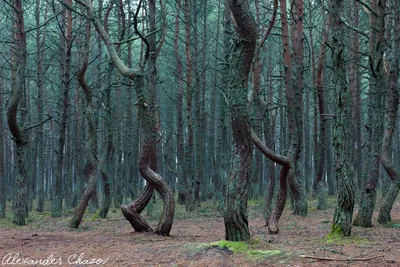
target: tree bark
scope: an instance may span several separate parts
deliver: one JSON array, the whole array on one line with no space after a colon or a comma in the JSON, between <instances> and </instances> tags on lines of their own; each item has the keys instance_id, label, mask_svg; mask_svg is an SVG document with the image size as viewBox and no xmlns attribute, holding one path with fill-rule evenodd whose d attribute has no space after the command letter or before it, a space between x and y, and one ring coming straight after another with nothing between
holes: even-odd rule
<instances>
[{"instance_id":1,"label":"tree bark","mask_svg":"<svg viewBox=\"0 0 400 267\"><path fill-rule=\"evenodd\" d=\"M85 161L86 159L84 173L88 178L87 186L73 215L69 222L69 226L77 229L82 221L83 216L91 198L96 193L96 187L98 163L97 154L97 136L95 122L94 118L95 118L93 106L93 93L91 87L86 83L85 76L89 61L89 55L91 28L91 23L87 20L86 31L86 38L84 50L82 58L83 60L82 66L77 74L77 78L86 98L86 102L85 117L88 125L86 139L87 137L85 148Z\"/></svg>"},{"instance_id":2,"label":"tree bark","mask_svg":"<svg viewBox=\"0 0 400 267\"><path fill-rule=\"evenodd\" d=\"M175 204L171 190L161 176L151 169L156 169L157 155L156 151L157 137L157 125L155 92L152 92L150 86L148 91L143 89L143 65L137 69L129 68L120 58L109 35L100 22L94 15L93 5L89 2L78 2L85 6L87 10L88 16L92 21L97 31L105 44L113 62L121 74L135 83L136 93L138 98L139 116L141 119L141 131L143 135L144 142L139 161L139 170L143 177L148 182L150 189L155 188L161 196L164 203L163 212L157 227L154 232L161 235L169 235L173 221L175 208ZM150 51L149 47L148 40L137 30L137 16L141 7L142 1L139 1L134 20L134 25L135 31L146 44L145 61L149 58L150 52L155 56L159 50L155 51ZM134 227L133 221L141 219L132 212L127 218ZM149 0L149 7L150 13L155 11L155 4L154 0ZM124 215L131 210L133 203L129 206L122 206L121 208ZM142 229L134 229L139 231ZM153 13L151 16L155 16Z\"/></svg>"},{"instance_id":3,"label":"tree bark","mask_svg":"<svg viewBox=\"0 0 400 267\"><path fill-rule=\"evenodd\" d=\"M336 96L335 99L336 113L334 119L334 135L333 142L335 159L336 175L336 179L338 183L338 202L335 210L332 227L331 234L351 236L351 227L354 205L354 185L352 167L350 160L350 154L349 146L351 142L349 117L351 118L350 102L351 100L347 82L346 66L344 52L345 54L344 41L344 24L341 18L344 10L344 0L332 0L330 4L330 11L332 18L332 43L333 51L332 55L335 91Z\"/></svg>"},{"instance_id":4,"label":"tree bark","mask_svg":"<svg viewBox=\"0 0 400 267\"><path fill-rule=\"evenodd\" d=\"M3 113L4 109L4 102L3 97L4 87L2 75L2 71L0 71L0 218L5 218L6 214L6 188L7 178L5 174L5 157L4 159L6 147L5 144L5 129Z\"/></svg>"},{"instance_id":5,"label":"tree bark","mask_svg":"<svg viewBox=\"0 0 400 267\"><path fill-rule=\"evenodd\" d=\"M378 182L381 147L381 143L383 136L383 126L384 108L382 105L382 98L385 92L385 80L383 62L383 57L385 49L385 42L383 41L385 37L385 22L386 0L371 0L370 5L372 9L376 14L369 13L371 27L369 38L369 54L370 78L368 99L369 131L368 154L367 158L369 171L363 193L363 199L360 205L359 211L354 220L354 225L365 227L372 227L372 217L376 200L376 187Z\"/></svg>"},{"instance_id":6,"label":"tree bark","mask_svg":"<svg viewBox=\"0 0 400 267\"><path fill-rule=\"evenodd\" d=\"M61 64L63 73L61 86L62 90L62 108L60 113L61 115L59 122L59 133L58 140L57 159L55 175L55 180L53 189L52 204L52 217L62 217L62 206L63 196L62 192L63 182L64 158L64 147L66 138L67 120L67 115L69 103L70 77L71 54L72 44L72 11L69 9L64 12L66 12L66 23L65 34L60 38L65 38L65 46L61 53L63 53L63 59ZM66 5L72 8L72 0L66 0Z\"/></svg>"},{"instance_id":7,"label":"tree bark","mask_svg":"<svg viewBox=\"0 0 400 267\"><path fill-rule=\"evenodd\" d=\"M391 54L388 55L389 75L389 80L387 90L388 90L386 112L386 117L387 123L382 142L381 158L380 158L382 165L387 173L392 182L379 211L378 220L379 223L386 223L391 221L390 213L400 189L400 173L396 168L392 162L391 159L393 141L393 136L395 131L398 112L400 90L398 80L399 77L400 61L398 56L400 52L400 5L398 1L393 1L394 27L394 35L393 48Z\"/></svg>"},{"instance_id":8,"label":"tree bark","mask_svg":"<svg viewBox=\"0 0 400 267\"><path fill-rule=\"evenodd\" d=\"M229 78L228 85L228 98L231 117L233 140L234 147L231 172L227 183L226 202L224 218L225 224L225 239L232 241L239 241L248 240L250 236L247 217L247 192L251 171L251 154L252 150L251 131L249 120L249 114L247 108L247 87L248 77L255 49L257 35L256 26L251 14L248 3L244 0L238 1L228 0L227 3L233 19L236 32L235 38L231 53Z\"/></svg>"},{"instance_id":9,"label":"tree bark","mask_svg":"<svg viewBox=\"0 0 400 267\"><path fill-rule=\"evenodd\" d=\"M19 225L25 225L26 212L28 199L27 193L28 169L25 161L26 157L28 137L23 129L20 128L17 117L18 109L23 93L25 82L25 76L27 57L27 49L26 36L24 24L24 18L22 4L21 0L13 0L11 2L13 9L13 24L14 34L13 32L14 41L11 50L11 97L7 112L7 120L9 129L15 143L15 152L14 157L15 169L14 173L15 189L13 208L13 223Z\"/></svg>"}]
</instances>

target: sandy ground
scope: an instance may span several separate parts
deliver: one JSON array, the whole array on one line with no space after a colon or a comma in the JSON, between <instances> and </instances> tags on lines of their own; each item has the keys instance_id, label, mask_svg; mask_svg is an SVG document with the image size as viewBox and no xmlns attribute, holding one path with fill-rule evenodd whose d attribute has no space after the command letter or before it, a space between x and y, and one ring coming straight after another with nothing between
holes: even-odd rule
<instances>
[{"instance_id":1,"label":"sandy ground","mask_svg":"<svg viewBox=\"0 0 400 267\"><path fill-rule=\"evenodd\" d=\"M88 214L80 229L76 230L67 228L68 217L52 218L48 215L33 214L28 225L23 227L16 227L11 224L9 218L0 220L0 258L2 266L54 266L94 266L98 265L111 266L375 266L400 266L400 229L386 227L376 224L371 228L353 227L353 237L340 240L333 240L326 237L329 232L333 215L333 204L328 210L318 211L312 208L312 202L309 216L305 218L292 215L288 209L284 212L280 225L281 233L272 236L268 234L256 205L251 206L250 223L252 238L248 248L255 250L280 250L282 254L272 257L252 257L245 253L235 253L223 248L204 246L204 243L215 242L224 239L224 228L223 219L216 210L205 209L191 214L177 213L171 236L166 237L145 233L136 233L117 209L110 213L110 219L93 219L93 214ZM393 221L400 221L400 203L397 203L392 212ZM299 257L305 255L322 258L327 258L330 260L319 260ZM42 264L37 263L42 259Z\"/></svg>"}]
</instances>

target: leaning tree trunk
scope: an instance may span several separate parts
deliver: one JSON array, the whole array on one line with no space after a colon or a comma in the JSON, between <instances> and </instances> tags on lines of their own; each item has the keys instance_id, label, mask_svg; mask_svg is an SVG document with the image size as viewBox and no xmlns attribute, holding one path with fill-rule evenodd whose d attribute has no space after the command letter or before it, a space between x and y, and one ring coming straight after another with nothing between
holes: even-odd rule
<instances>
[{"instance_id":1,"label":"leaning tree trunk","mask_svg":"<svg viewBox=\"0 0 400 267\"><path fill-rule=\"evenodd\" d=\"M380 157L381 149L381 144L383 136L383 121L384 109L382 105L382 98L385 92L385 79L383 61L383 57L385 49L385 42L381 41L385 39L385 22L386 0L370 0L370 6L375 13L370 15L370 27L369 46L370 80L368 97L369 131L369 149L367 158L369 171L363 193L363 197L359 211L354 220L354 225L365 227L372 227L372 217L376 200L376 187L378 182L379 174Z\"/></svg>"},{"instance_id":2,"label":"leaning tree trunk","mask_svg":"<svg viewBox=\"0 0 400 267\"><path fill-rule=\"evenodd\" d=\"M334 135L333 142L335 159L336 173L336 178L338 185L338 204L335 210L331 233L334 234L349 236L351 235L351 227L354 205L354 186L352 166L349 153L350 139L351 141L349 118L351 118L350 102L351 100L347 82L346 66L344 54L344 25L341 18L344 7L344 0L332 0L331 4L332 24L332 36L334 80L336 98L335 100L336 110L334 126Z\"/></svg>"},{"instance_id":3,"label":"leaning tree trunk","mask_svg":"<svg viewBox=\"0 0 400 267\"><path fill-rule=\"evenodd\" d=\"M228 98L231 116L234 150L233 155L231 172L227 182L227 189L225 203L225 212L224 216L225 226L225 239L232 241L237 241L248 240L250 236L247 217L247 193L251 170L251 159L252 149L251 130L249 120L249 113L247 109L247 83L253 56L255 49L257 34L256 26L251 14L248 3L244 0L238 1L229 0L226 5L230 10L235 23L236 35L231 53L229 78L228 85Z\"/></svg>"},{"instance_id":4,"label":"leaning tree trunk","mask_svg":"<svg viewBox=\"0 0 400 267\"><path fill-rule=\"evenodd\" d=\"M389 57L390 70L389 77L388 91L386 112L387 120L387 124L382 143L381 162L389 177L393 181L381 206L378 217L378 223L386 223L391 221L390 213L400 189L400 173L391 161L391 150L393 137L396 127L396 122L398 113L399 99L399 82L398 84L400 62L399 58L400 48L400 4L398 1L394 1L394 19L395 23L394 32L394 48L392 53Z\"/></svg>"}]
</instances>

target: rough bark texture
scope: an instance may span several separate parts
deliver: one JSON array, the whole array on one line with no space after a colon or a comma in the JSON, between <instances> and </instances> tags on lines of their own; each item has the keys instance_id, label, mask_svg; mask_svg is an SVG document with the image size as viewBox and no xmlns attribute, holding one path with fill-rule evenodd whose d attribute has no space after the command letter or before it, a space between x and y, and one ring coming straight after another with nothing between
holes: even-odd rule
<instances>
[{"instance_id":1,"label":"rough bark texture","mask_svg":"<svg viewBox=\"0 0 400 267\"><path fill-rule=\"evenodd\" d=\"M385 22L386 0L370 0L370 6L376 14L370 13L370 26L371 24L369 39L369 55L370 77L368 99L369 133L368 152L367 161L369 170L367 174L366 183L364 187L363 196L359 211L354 220L354 225L365 227L372 227L372 217L376 200L376 187L378 182L381 148L383 133L383 125L384 109L382 100L385 90L385 79L383 63L383 57L385 49Z\"/></svg>"},{"instance_id":2,"label":"rough bark texture","mask_svg":"<svg viewBox=\"0 0 400 267\"><path fill-rule=\"evenodd\" d=\"M299 165L302 146L302 101L303 84L302 80L303 52L303 47L302 24L303 16L302 1L296 2L294 11L296 14L296 22L292 26L292 38L293 54L290 53L290 43L286 1L280 1L282 39L283 45L283 57L285 80L286 95L288 106L287 111L289 131L289 144L288 159L292 162L288 175L288 180L293 199L293 210L294 214L305 216L307 215L307 202L305 198L305 191L302 185L300 171L301 169Z\"/></svg>"},{"instance_id":3,"label":"rough bark texture","mask_svg":"<svg viewBox=\"0 0 400 267\"><path fill-rule=\"evenodd\" d=\"M20 0L14 0L11 2L13 9L13 16L14 42L11 49L11 75L12 79L11 84L11 97L7 112L7 118L8 126L15 142L15 169L14 173L15 189L13 208L13 223L19 225L25 225L25 221L27 204L28 199L27 190L28 172L25 160L27 147L27 137L25 131L20 128L17 116L18 108L23 94L23 90L25 82L26 58L27 58L26 39L24 24L24 18L22 4Z\"/></svg>"},{"instance_id":4,"label":"rough bark texture","mask_svg":"<svg viewBox=\"0 0 400 267\"><path fill-rule=\"evenodd\" d=\"M293 17L291 28L291 32L292 52L291 57L292 69L292 80L290 80L291 86L287 88L292 92L287 92L289 124L290 129L297 132L290 136L291 148L288 153L293 154L293 162L292 167L293 172L289 172L288 180L290 189L293 196L293 213L297 215L307 216L308 210L308 206L306 198L305 191L302 179L301 166L301 158L303 143L303 91L304 53L304 45L303 41L304 37L303 27L304 19L304 4L303 0L294 0L291 4L291 13Z\"/></svg>"},{"instance_id":5,"label":"rough bark texture","mask_svg":"<svg viewBox=\"0 0 400 267\"><path fill-rule=\"evenodd\" d=\"M63 182L64 158L64 147L66 138L67 120L67 115L69 103L68 99L71 79L70 78L71 53L72 45L72 10L66 10L66 23L65 34L62 34L62 41L65 37L65 42L60 43L66 46L61 48L61 57L62 79L61 85L62 93L62 99L59 123L58 145L55 178L53 189L52 202L52 217L62 217L62 210L63 194L62 190ZM72 0L65 1L65 5L72 7Z\"/></svg>"},{"instance_id":6,"label":"rough bark texture","mask_svg":"<svg viewBox=\"0 0 400 267\"><path fill-rule=\"evenodd\" d=\"M317 209L321 210L326 209L326 195L325 184L323 180L324 167L326 155L325 147L326 145L326 122L327 118L325 113L326 113L325 95L326 95L323 83L325 63L326 59L326 49L330 28L330 24L331 16L332 15L328 14L325 29L322 35L322 42L320 47L320 51L318 59L318 64L316 76L316 82L315 84L317 92L318 100L319 117L320 121L319 128L319 136L316 159L316 178L314 186L316 190L318 202Z\"/></svg>"},{"instance_id":7,"label":"rough bark texture","mask_svg":"<svg viewBox=\"0 0 400 267\"><path fill-rule=\"evenodd\" d=\"M336 178L338 185L338 204L335 210L331 234L351 236L351 227L354 205L354 186L352 166L349 160L350 130L349 118L351 118L350 102L351 100L347 84L344 41L344 24L341 18L344 7L344 0L332 0L330 4L330 10L332 17L332 43L333 51L332 55L335 91L335 101L336 111L334 121L334 136L333 140L336 174Z\"/></svg>"},{"instance_id":8,"label":"rough bark texture","mask_svg":"<svg viewBox=\"0 0 400 267\"><path fill-rule=\"evenodd\" d=\"M0 70L0 218L5 218L6 208L6 184L7 178L5 174L5 167L4 163L5 163L4 159L5 153L4 154L5 148L5 127L3 127L4 123L3 111L4 109L3 90L3 79L1 75L2 70L1 72Z\"/></svg>"},{"instance_id":9,"label":"rough bark texture","mask_svg":"<svg viewBox=\"0 0 400 267\"><path fill-rule=\"evenodd\" d=\"M387 173L392 182L379 211L378 220L379 223L386 223L391 221L390 212L400 189L400 173L393 164L391 158L392 151L393 137L395 131L398 112L399 100L399 82L398 84L400 61L399 57L400 49L400 3L397 1L393 1L394 3L393 7L394 21L394 35L393 33L394 40L391 52L387 55L388 64L390 69L389 74L388 93L387 97L386 116L387 123L382 142L381 161L382 165Z\"/></svg>"},{"instance_id":10,"label":"rough bark texture","mask_svg":"<svg viewBox=\"0 0 400 267\"><path fill-rule=\"evenodd\" d=\"M231 115L234 148L231 171L227 183L226 202L224 218L225 224L225 239L232 241L242 241L250 238L247 216L247 193L251 170L251 155L252 149L251 130L249 120L249 114L247 108L247 83L256 43L257 32L255 23L250 11L247 1L243 0L239 1L229 0L227 6L231 12L236 33L231 53L229 78L228 85L228 98Z\"/></svg>"}]
</instances>

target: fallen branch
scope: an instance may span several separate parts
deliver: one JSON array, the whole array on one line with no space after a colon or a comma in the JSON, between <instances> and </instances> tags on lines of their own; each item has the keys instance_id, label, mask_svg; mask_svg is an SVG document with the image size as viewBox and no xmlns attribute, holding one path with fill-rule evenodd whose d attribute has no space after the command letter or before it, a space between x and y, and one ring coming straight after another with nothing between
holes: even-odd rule
<instances>
[{"instance_id":1,"label":"fallen branch","mask_svg":"<svg viewBox=\"0 0 400 267\"><path fill-rule=\"evenodd\" d=\"M307 255L300 255L301 258L307 258L319 260L328 261L366 261L375 259L380 258L385 256L384 253L383 255L373 256L375 257L361 258L348 258L344 259L332 258L328 258L315 256Z\"/></svg>"}]
</instances>

